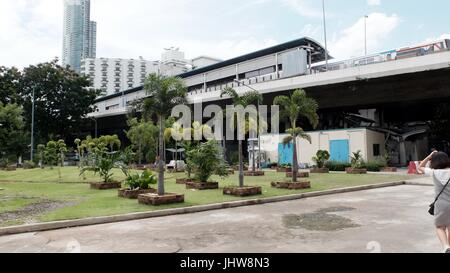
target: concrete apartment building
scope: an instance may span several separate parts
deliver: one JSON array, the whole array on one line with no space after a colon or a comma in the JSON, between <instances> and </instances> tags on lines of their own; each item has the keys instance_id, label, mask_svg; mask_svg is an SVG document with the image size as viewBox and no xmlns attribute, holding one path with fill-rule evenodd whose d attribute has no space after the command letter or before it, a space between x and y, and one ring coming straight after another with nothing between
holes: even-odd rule
<instances>
[{"instance_id":1,"label":"concrete apartment building","mask_svg":"<svg viewBox=\"0 0 450 273\"><path fill-rule=\"evenodd\" d=\"M182 74L192 70L192 67L202 67L214 64L222 60L204 56L198 57L192 60L186 60L185 53L176 48L167 48L162 54L160 61L149 61L142 58L136 59L102 58L86 58L81 61L81 74L88 76L92 82L92 87L103 91L105 96L112 95L120 92L138 87L143 85L148 75L154 73L170 76L174 76Z\"/></svg>"}]
</instances>

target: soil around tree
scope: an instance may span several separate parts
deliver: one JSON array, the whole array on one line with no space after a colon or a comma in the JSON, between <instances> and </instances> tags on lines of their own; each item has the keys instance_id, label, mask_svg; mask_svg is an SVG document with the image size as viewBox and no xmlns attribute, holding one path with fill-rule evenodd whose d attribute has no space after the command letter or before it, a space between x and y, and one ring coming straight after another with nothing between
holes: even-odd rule
<instances>
[{"instance_id":1,"label":"soil around tree","mask_svg":"<svg viewBox=\"0 0 450 273\"><path fill-rule=\"evenodd\" d=\"M23 222L27 224L30 224L38 222L36 218L43 214L48 213L62 208L74 206L78 203L74 202L67 202L57 201L45 199L38 199L37 201L16 210L0 213L0 224L10 221L16 221ZM18 197L10 197L9 199L20 198ZM7 198L5 197L0 200L6 200Z\"/></svg>"}]
</instances>

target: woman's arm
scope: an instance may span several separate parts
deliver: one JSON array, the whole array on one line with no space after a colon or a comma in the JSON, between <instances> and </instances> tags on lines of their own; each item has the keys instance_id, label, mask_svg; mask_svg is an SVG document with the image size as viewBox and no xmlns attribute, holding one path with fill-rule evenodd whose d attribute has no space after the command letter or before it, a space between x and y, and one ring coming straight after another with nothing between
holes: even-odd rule
<instances>
[{"instance_id":1,"label":"woman's arm","mask_svg":"<svg viewBox=\"0 0 450 273\"><path fill-rule=\"evenodd\" d=\"M432 158L432 157L436 152L437 154L437 151L433 151L430 155L421 162L418 169L421 174L424 174L425 173L425 169Z\"/></svg>"}]
</instances>

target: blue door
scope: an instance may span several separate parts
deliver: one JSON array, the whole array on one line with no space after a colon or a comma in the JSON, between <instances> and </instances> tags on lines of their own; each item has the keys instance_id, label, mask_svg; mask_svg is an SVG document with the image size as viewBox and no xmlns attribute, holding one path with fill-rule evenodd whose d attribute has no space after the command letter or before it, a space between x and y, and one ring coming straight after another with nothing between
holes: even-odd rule
<instances>
[{"instance_id":1,"label":"blue door","mask_svg":"<svg viewBox=\"0 0 450 273\"><path fill-rule=\"evenodd\" d=\"M279 145L278 149L279 159L279 163L280 165L287 164L292 164L293 162L293 151L294 153L293 145L294 147L293 143L289 143L288 145L280 144Z\"/></svg>"},{"instance_id":2,"label":"blue door","mask_svg":"<svg viewBox=\"0 0 450 273\"><path fill-rule=\"evenodd\" d=\"M349 149L349 140L333 140L331 141L330 142L330 152L331 156L330 160L333 161L339 162L348 163L350 158L348 157L350 156Z\"/></svg>"}]
</instances>

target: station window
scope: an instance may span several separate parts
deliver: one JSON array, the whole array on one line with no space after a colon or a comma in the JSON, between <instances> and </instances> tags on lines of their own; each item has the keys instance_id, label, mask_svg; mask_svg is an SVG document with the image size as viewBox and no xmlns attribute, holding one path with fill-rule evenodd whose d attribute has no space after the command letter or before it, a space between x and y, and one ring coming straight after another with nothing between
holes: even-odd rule
<instances>
[{"instance_id":1,"label":"station window","mask_svg":"<svg viewBox=\"0 0 450 273\"><path fill-rule=\"evenodd\" d=\"M380 144L374 144L373 147L373 155L376 156L381 156L381 153Z\"/></svg>"}]
</instances>

